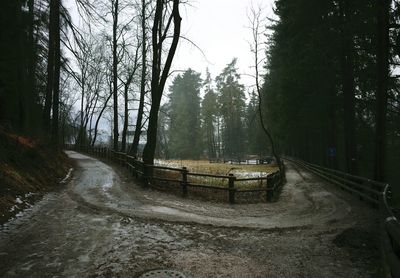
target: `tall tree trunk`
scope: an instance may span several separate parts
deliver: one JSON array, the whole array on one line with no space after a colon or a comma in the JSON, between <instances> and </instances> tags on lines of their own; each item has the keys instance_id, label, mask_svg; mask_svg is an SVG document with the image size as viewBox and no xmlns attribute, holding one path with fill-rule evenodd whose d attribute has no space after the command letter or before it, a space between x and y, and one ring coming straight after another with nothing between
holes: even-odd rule
<instances>
[{"instance_id":1,"label":"tall tree trunk","mask_svg":"<svg viewBox=\"0 0 400 278\"><path fill-rule=\"evenodd\" d=\"M147 53L146 44L147 46L146 23L146 0L142 0L141 29L142 27L142 70L141 74L140 93L140 97L138 110L133 142L129 152L133 156L137 156L138 148L141 134L142 130L142 124L144 109L144 99L146 92L146 82L147 66L146 61Z\"/></svg>"},{"instance_id":2,"label":"tall tree trunk","mask_svg":"<svg viewBox=\"0 0 400 278\"><path fill-rule=\"evenodd\" d=\"M99 122L102 116L102 115L107 107L107 105L113 94L110 91L110 95L107 98L104 104L104 105L101 110L95 124L94 131L93 140L92 138L91 146L94 146L95 142L96 142L98 129Z\"/></svg>"},{"instance_id":3,"label":"tall tree trunk","mask_svg":"<svg viewBox=\"0 0 400 278\"><path fill-rule=\"evenodd\" d=\"M25 132L26 122L26 114L27 98L25 92L27 88L26 83L26 65L25 42L25 33L22 31L24 27L24 21L22 7L19 1L15 6L15 19L18 32L17 33L17 45L16 45L18 52L16 64L16 79L18 83L16 85L17 104L15 113L16 121L17 128L21 131Z\"/></svg>"},{"instance_id":4,"label":"tall tree trunk","mask_svg":"<svg viewBox=\"0 0 400 278\"><path fill-rule=\"evenodd\" d=\"M349 1L342 0L340 3L342 22L342 59L341 63L342 71L342 88L344 96L344 125L345 147L345 153L346 171L351 174L357 174L358 170L357 163L357 153L355 116L355 93L354 70L354 48L353 35L351 29L351 18L353 15Z\"/></svg>"},{"instance_id":5,"label":"tall tree trunk","mask_svg":"<svg viewBox=\"0 0 400 278\"><path fill-rule=\"evenodd\" d=\"M79 130L78 141L80 145L84 145L85 141L85 137L84 120L84 106L85 88L85 78L86 77L82 76L81 81L81 91L80 116L80 126ZM84 69L81 71L84 72Z\"/></svg>"},{"instance_id":6,"label":"tall tree trunk","mask_svg":"<svg viewBox=\"0 0 400 278\"><path fill-rule=\"evenodd\" d=\"M329 94L329 99L330 97L328 112L329 110L329 117L328 136L327 141L328 139L328 144L329 152L328 157L327 166L331 168L336 169L338 168L337 161L337 152L336 131L336 91L332 89Z\"/></svg>"},{"instance_id":7,"label":"tall tree trunk","mask_svg":"<svg viewBox=\"0 0 400 278\"><path fill-rule=\"evenodd\" d=\"M129 120L129 99L128 97L129 89L135 75L138 66L139 46L137 47L135 56L134 65L131 72L130 72L126 81L124 85L124 123L122 137L121 151L124 152L126 151L127 135Z\"/></svg>"},{"instance_id":8,"label":"tall tree trunk","mask_svg":"<svg viewBox=\"0 0 400 278\"><path fill-rule=\"evenodd\" d=\"M221 159L222 156L221 151L221 134L220 123L220 119L218 115L217 117L217 149L218 153L217 158L220 159Z\"/></svg>"},{"instance_id":9,"label":"tall tree trunk","mask_svg":"<svg viewBox=\"0 0 400 278\"><path fill-rule=\"evenodd\" d=\"M43 112L43 116L44 130L46 131L50 130L51 118L51 112L53 92L54 68L54 55L55 47L54 42L55 30L54 19L56 10L55 3L56 0L50 0L50 14L49 19L50 17L49 27L48 50L47 73L47 77L46 92L44 108Z\"/></svg>"},{"instance_id":10,"label":"tall tree trunk","mask_svg":"<svg viewBox=\"0 0 400 278\"><path fill-rule=\"evenodd\" d=\"M32 114L34 113L33 108L36 102L36 80L35 76L36 68L36 43L34 37L34 29L35 25L34 16L35 11L34 6L34 0L28 0L28 16L29 20L28 41L29 48L28 63L28 84L29 90L27 100L28 106L28 110L26 114L26 121L29 129L31 130L34 128L33 123Z\"/></svg>"},{"instance_id":11,"label":"tall tree trunk","mask_svg":"<svg viewBox=\"0 0 400 278\"><path fill-rule=\"evenodd\" d=\"M54 27L54 75L53 86L54 84L53 91L53 104L52 125L51 129L52 133L52 140L53 144L58 145L59 141L59 103L60 81L60 68L61 60L60 37L60 0L52 0L55 2Z\"/></svg>"},{"instance_id":12,"label":"tall tree trunk","mask_svg":"<svg viewBox=\"0 0 400 278\"><path fill-rule=\"evenodd\" d=\"M261 127L266 137L271 148L272 155L273 155L279 168L281 177L284 178L285 176L283 164L276 150L275 144L271 134L268 129L265 123L262 111L263 103L263 98L261 90L261 87L259 79L260 78L259 73L259 38L260 30L259 32L260 24L260 10L258 13L254 11L253 15L254 17L252 21L252 28L254 47L253 53L254 55L254 60L255 76L256 88L258 99L258 113Z\"/></svg>"},{"instance_id":13,"label":"tall tree trunk","mask_svg":"<svg viewBox=\"0 0 400 278\"><path fill-rule=\"evenodd\" d=\"M157 0L157 2L152 33L152 42L153 50L151 92L152 103L150 111L148 128L147 133L147 141L143 153L143 160L145 164L153 165L156 146L157 136L158 114L160 106L160 103L164 88L178 43L180 35L181 19L179 12L179 0L174 0L172 12L174 27L173 39L167 57L164 68L161 73L160 63L161 64L162 43L163 39L159 34L163 32L159 29L162 25L164 1L160 0Z\"/></svg>"},{"instance_id":14,"label":"tall tree trunk","mask_svg":"<svg viewBox=\"0 0 400 278\"><path fill-rule=\"evenodd\" d=\"M386 143L386 126L388 89L389 67L389 13L391 1L389 0L378 0L377 3L377 78L376 101L376 122L375 155L374 178L378 181L385 181Z\"/></svg>"},{"instance_id":15,"label":"tall tree trunk","mask_svg":"<svg viewBox=\"0 0 400 278\"><path fill-rule=\"evenodd\" d=\"M115 2L113 8L113 45L113 50L112 48L113 54L113 98L114 102L113 106L114 110L114 128L113 126L114 142L113 147L115 151L118 151L119 130L118 119L118 70L117 65L118 67L117 46L117 32L118 22L119 4L118 0L115 0Z\"/></svg>"},{"instance_id":16,"label":"tall tree trunk","mask_svg":"<svg viewBox=\"0 0 400 278\"><path fill-rule=\"evenodd\" d=\"M122 134L121 152L125 152L126 150L126 141L128 126L129 120L128 122L129 117L128 104L128 96L129 84L125 84L124 89L124 122Z\"/></svg>"},{"instance_id":17,"label":"tall tree trunk","mask_svg":"<svg viewBox=\"0 0 400 278\"><path fill-rule=\"evenodd\" d=\"M92 140L92 132L93 116L94 116L97 105L97 103L99 99L98 92L97 92L96 93L96 97L95 102L91 110L92 110L90 114L89 125L89 133L88 144L91 144ZM97 91L97 88L96 90Z\"/></svg>"}]
</instances>

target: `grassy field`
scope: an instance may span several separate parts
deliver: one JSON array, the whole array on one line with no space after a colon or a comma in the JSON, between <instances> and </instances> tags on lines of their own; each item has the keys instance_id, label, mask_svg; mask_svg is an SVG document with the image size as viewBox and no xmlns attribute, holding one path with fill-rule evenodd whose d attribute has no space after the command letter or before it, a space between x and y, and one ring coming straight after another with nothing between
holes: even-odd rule
<instances>
[{"instance_id":1,"label":"grassy field","mask_svg":"<svg viewBox=\"0 0 400 278\"><path fill-rule=\"evenodd\" d=\"M233 174L237 178L246 178L265 177L267 174L272 173L278 170L277 166L273 164L254 165L238 164L211 163L207 160L155 160L155 165L164 166L175 168L180 168L185 167L192 173L199 173L221 175ZM208 177L195 177L189 176L189 182L208 185L227 187L228 183L228 179L223 179ZM265 186L265 182L257 181L243 181L235 183L235 187L240 189L249 188L262 188ZM163 171L157 171L160 177L173 178L179 178L180 174L175 172Z\"/></svg>"}]
</instances>

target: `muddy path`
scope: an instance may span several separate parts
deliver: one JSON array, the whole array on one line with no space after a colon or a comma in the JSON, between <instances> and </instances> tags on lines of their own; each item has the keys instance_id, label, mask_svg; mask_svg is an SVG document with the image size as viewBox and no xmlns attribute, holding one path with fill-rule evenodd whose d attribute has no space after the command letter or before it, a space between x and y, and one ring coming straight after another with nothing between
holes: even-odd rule
<instances>
[{"instance_id":1,"label":"muddy path","mask_svg":"<svg viewBox=\"0 0 400 278\"><path fill-rule=\"evenodd\" d=\"M375 231L377 227L375 211L355 198L322 181L292 165L288 165L287 184L284 188L279 202L267 204L241 205L218 204L186 199L142 188L133 182L123 173L96 159L73 152L67 154L78 162L71 181L64 190L46 195L42 200L15 219L0 227L0 277L135 277L146 270L157 268L173 268L184 272L190 277L370 277L375 270L378 260Z\"/></svg>"}]
</instances>

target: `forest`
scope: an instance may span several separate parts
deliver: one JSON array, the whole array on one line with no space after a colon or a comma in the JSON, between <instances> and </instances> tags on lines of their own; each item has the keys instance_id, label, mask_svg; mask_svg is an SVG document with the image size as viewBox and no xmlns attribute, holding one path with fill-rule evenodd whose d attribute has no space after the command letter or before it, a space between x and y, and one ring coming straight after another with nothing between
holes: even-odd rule
<instances>
[{"instance_id":1,"label":"forest","mask_svg":"<svg viewBox=\"0 0 400 278\"><path fill-rule=\"evenodd\" d=\"M276 0L274 4L274 18L263 17L260 9L254 8L249 16L253 41L249 50L253 56L255 87L244 87L234 57L217 76L213 76L206 70L202 73L189 69L171 70L178 43L182 40L180 8L188 3L177 0L106 0L100 1L74 0L80 20L79 27L75 22L65 2L60 0L20 0L2 2L0 12L0 124L3 129L42 140L52 148L62 149L64 144L102 145L143 158L144 163L153 164L155 158L194 159L241 158L248 155L267 156L274 155L294 157L349 173L395 184L400 178L397 168L400 162L400 99L399 95L400 33L400 7L398 1L331 0L327 1Z\"/></svg>"}]
</instances>

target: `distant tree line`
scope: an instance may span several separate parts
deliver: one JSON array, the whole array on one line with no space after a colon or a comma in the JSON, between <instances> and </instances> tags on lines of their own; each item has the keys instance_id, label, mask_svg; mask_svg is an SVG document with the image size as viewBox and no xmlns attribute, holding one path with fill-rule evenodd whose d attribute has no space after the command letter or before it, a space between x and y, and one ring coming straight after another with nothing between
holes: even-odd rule
<instances>
[{"instance_id":1,"label":"distant tree line","mask_svg":"<svg viewBox=\"0 0 400 278\"><path fill-rule=\"evenodd\" d=\"M158 139L158 156L168 158L191 159L205 158L236 159L244 158L245 155L252 154L259 156L269 154L268 146L264 143L265 139L260 128L258 112L258 99L253 91L247 98L245 88L240 82L240 78L236 66L236 58L223 69L223 71L213 81L208 70L204 80L200 79L201 74L189 69L178 75L173 79L168 100L161 110L163 115L159 124L160 132Z\"/></svg>"}]
</instances>

